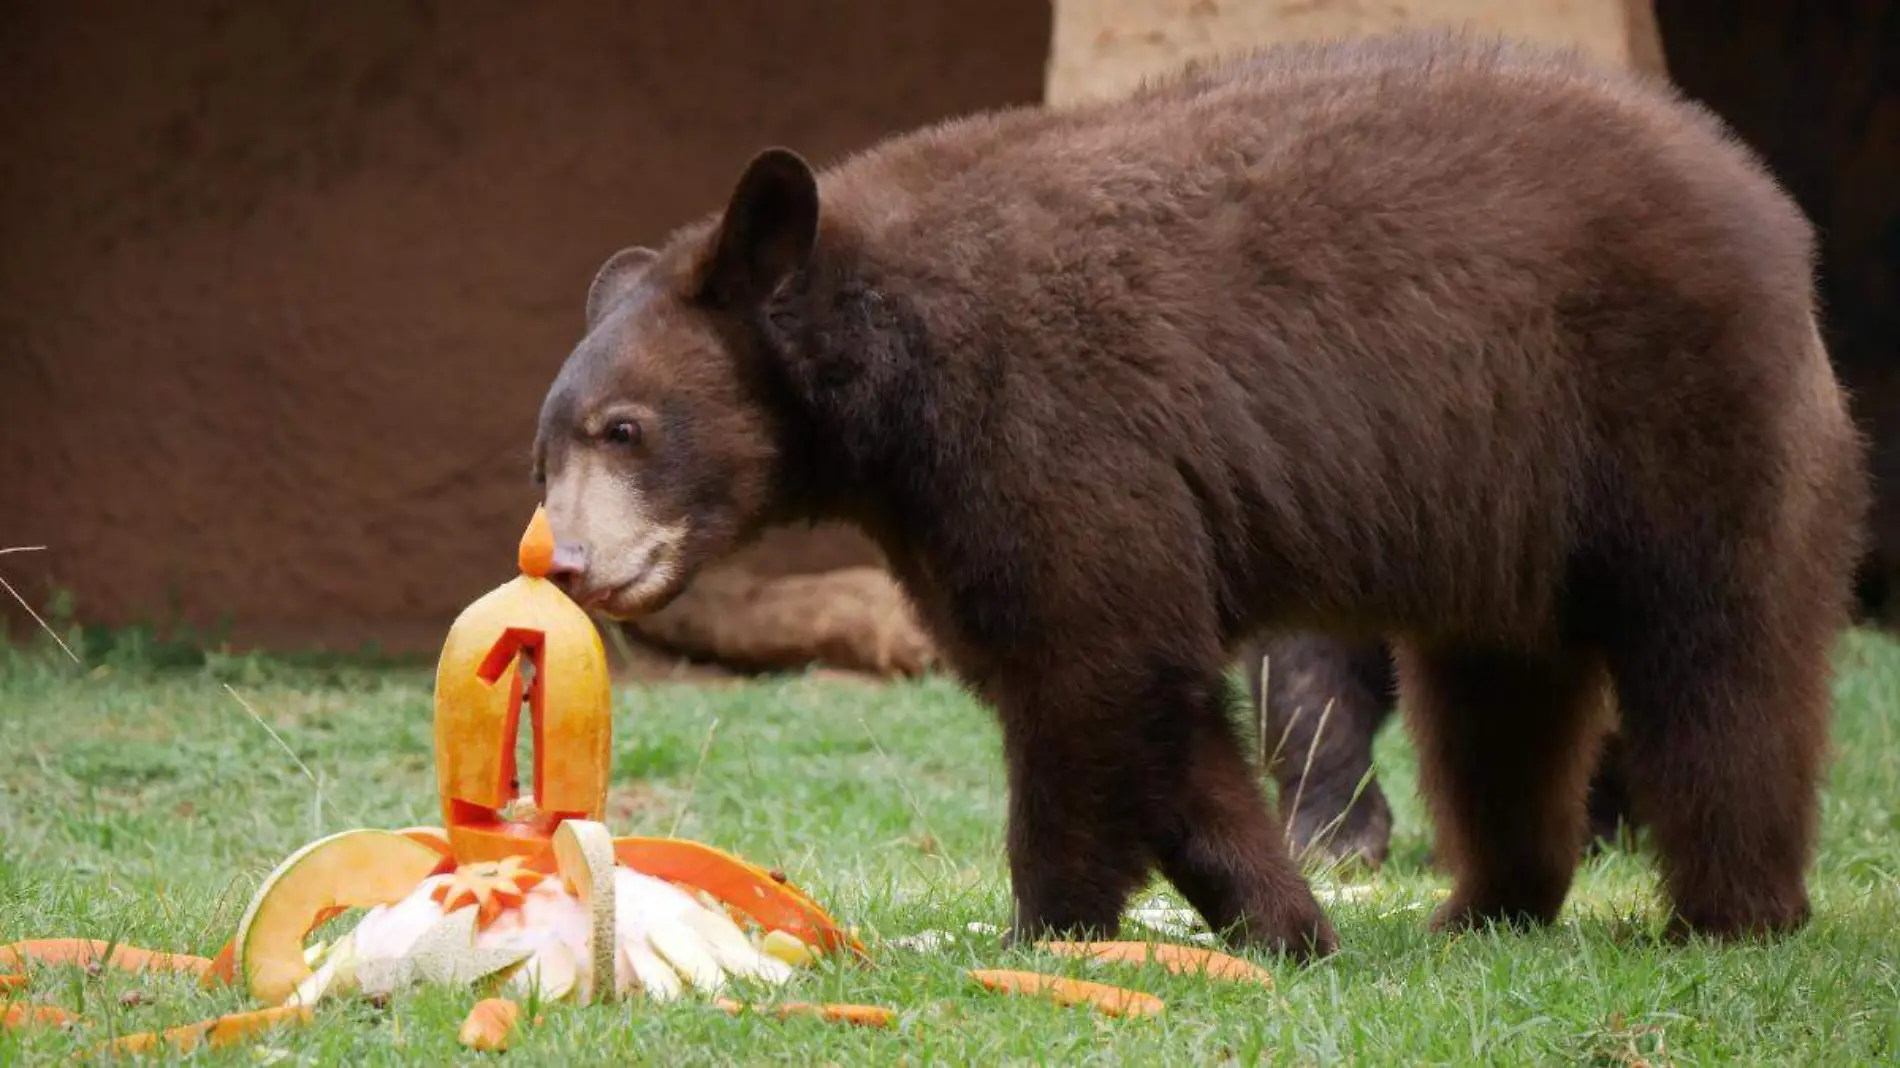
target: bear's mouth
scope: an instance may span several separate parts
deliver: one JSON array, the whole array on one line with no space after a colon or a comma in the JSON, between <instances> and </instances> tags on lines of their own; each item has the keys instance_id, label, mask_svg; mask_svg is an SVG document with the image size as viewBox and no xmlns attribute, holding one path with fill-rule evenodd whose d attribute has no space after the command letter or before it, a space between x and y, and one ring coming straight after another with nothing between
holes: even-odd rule
<instances>
[{"instance_id":1,"label":"bear's mouth","mask_svg":"<svg viewBox=\"0 0 1900 1068\"><path fill-rule=\"evenodd\" d=\"M619 620L625 620L658 611L673 600L685 583L678 554L670 544L655 541L642 549L632 578L588 595L581 603L583 608Z\"/></svg>"}]
</instances>

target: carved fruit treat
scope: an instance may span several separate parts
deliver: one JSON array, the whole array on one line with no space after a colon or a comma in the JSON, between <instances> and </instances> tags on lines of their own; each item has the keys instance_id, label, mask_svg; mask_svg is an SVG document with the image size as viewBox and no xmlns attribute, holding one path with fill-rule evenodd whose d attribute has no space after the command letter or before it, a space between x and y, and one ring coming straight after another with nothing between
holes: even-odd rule
<instances>
[{"instance_id":1,"label":"carved fruit treat","mask_svg":"<svg viewBox=\"0 0 1900 1068\"><path fill-rule=\"evenodd\" d=\"M797 968L839 948L864 951L817 903L780 876L710 846L675 838L616 837L603 825L612 743L611 690L604 648L592 619L547 578L554 542L545 513L538 507L518 547L519 574L470 604L451 625L438 661L433 699L436 776L443 827L342 831L296 851L265 879L207 981L235 980L266 1005L308 1006L343 992L387 994L416 982L493 983L513 994L598 1001L633 993L665 1002L693 991L720 993L736 978L783 985ZM351 909L366 909L351 930L329 943L306 946L311 931ZM532 740L531 791L524 797L515 752L524 717Z\"/></svg>"}]
</instances>

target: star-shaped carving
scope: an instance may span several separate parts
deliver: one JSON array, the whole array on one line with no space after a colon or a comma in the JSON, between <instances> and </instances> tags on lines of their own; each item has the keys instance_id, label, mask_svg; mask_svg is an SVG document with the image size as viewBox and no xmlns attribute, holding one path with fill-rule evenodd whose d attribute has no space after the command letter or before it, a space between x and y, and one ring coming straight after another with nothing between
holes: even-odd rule
<instances>
[{"instance_id":1,"label":"star-shaped carving","mask_svg":"<svg viewBox=\"0 0 1900 1068\"><path fill-rule=\"evenodd\" d=\"M478 905L477 926L486 929L504 910L521 907L528 893L544 879L542 873L526 868L519 856L511 856L497 862L461 866L444 882L437 885L432 894L433 899L447 911L453 911L470 904Z\"/></svg>"},{"instance_id":2,"label":"star-shaped carving","mask_svg":"<svg viewBox=\"0 0 1900 1068\"><path fill-rule=\"evenodd\" d=\"M370 994L389 993L400 987L420 982L469 984L499 972L527 958L533 950L522 947L478 948L474 942L478 908L472 905L452 910L422 933L408 951L400 957L359 961L355 974L361 991Z\"/></svg>"}]
</instances>

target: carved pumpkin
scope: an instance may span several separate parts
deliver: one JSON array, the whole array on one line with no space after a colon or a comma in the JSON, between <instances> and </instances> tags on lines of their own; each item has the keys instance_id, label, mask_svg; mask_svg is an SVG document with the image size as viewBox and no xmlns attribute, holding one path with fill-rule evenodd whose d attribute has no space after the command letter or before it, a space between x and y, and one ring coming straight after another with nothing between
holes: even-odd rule
<instances>
[{"instance_id":1,"label":"carved pumpkin","mask_svg":"<svg viewBox=\"0 0 1900 1068\"><path fill-rule=\"evenodd\" d=\"M436 766L443 821L452 855L463 864L542 852L559 823L568 819L600 820L604 816L611 755L610 683L605 652L597 629L583 610L546 578L552 555L552 539L545 513L538 507L519 546L519 575L471 603L451 625L438 663L434 699ZM533 745L532 806L525 815L511 811L521 802L515 749L522 715L530 717Z\"/></svg>"}]
</instances>

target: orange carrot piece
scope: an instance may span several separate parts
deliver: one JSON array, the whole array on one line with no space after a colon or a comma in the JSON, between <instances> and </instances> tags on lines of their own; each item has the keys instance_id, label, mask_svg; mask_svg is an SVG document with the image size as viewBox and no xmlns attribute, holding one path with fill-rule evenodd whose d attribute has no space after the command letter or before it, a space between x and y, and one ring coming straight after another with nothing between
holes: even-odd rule
<instances>
[{"instance_id":1,"label":"orange carrot piece","mask_svg":"<svg viewBox=\"0 0 1900 1068\"><path fill-rule=\"evenodd\" d=\"M824 1003L788 1002L765 1006L751 1006L722 997L715 999L715 1005L727 1013L735 1016L747 1011L768 1012L781 1019L796 1015L814 1016L828 1022L887 1029L895 1020L896 1014L890 1009L878 1006L848 1003Z\"/></svg>"},{"instance_id":2,"label":"orange carrot piece","mask_svg":"<svg viewBox=\"0 0 1900 1068\"><path fill-rule=\"evenodd\" d=\"M1001 969L975 969L969 973L977 982L994 991L1010 994L1041 995L1063 1005L1086 1004L1106 1014L1120 1016L1144 1016L1157 1014L1165 1008L1165 1003L1154 995L1106 984L1028 971Z\"/></svg>"},{"instance_id":3,"label":"orange carrot piece","mask_svg":"<svg viewBox=\"0 0 1900 1068\"><path fill-rule=\"evenodd\" d=\"M24 988L28 982L28 976L21 974L0 974L0 993L10 993Z\"/></svg>"},{"instance_id":4,"label":"orange carrot piece","mask_svg":"<svg viewBox=\"0 0 1900 1068\"><path fill-rule=\"evenodd\" d=\"M614 842L617 862L651 876L705 891L721 902L740 911L769 930L781 930L825 951L845 945L862 957L866 954L861 942L840 927L826 911L795 885L768 871L714 847L680 838L618 837Z\"/></svg>"},{"instance_id":5,"label":"orange carrot piece","mask_svg":"<svg viewBox=\"0 0 1900 1068\"><path fill-rule=\"evenodd\" d=\"M1090 942L1046 941L1038 945L1060 955L1135 963L1156 962L1174 974L1197 974L1219 979L1254 983L1270 987L1273 983L1272 972L1246 961L1211 949L1168 943L1152 943L1136 941L1102 941Z\"/></svg>"},{"instance_id":6,"label":"orange carrot piece","mask_svg":"<svg viewBox=\"0 0 1900 1068\"><path fill-rule=\"evenodd\" d=\"M255 1011L235 1013L167 1029L162 1032L146 1032L126 1035L97 1047L98 1051L116 1053L148 1053L167 1046L178 1052L189 1052L205 1044L216 1049L227 1047L280 1025L306 1023L314 1018L314 1010L308 1006L279 1006Z\"/></svg>"},{"instance_id":7,"label":"orange carrot piece","mask_svg":"<svg viewBox=\"0 0 1900 1068\"><path fill-rule=\"evenodd\" d=\"M551 525L542 506L537 505L518 546L518 568L524 575L544 579L552 569L555 544Z\"/></svg>"},{"instance_id":8,"label":"orange carrot piece","mask_svg":"<svg viewBox=\"0 0 1900 1068\"><path fill-rule=\"evenodd\" d=\"M7 1005L0 1013L0 1029L12 1029L38 1025L64 1026L74 1022L79 1018L69 1011L55 1006L16 1003Z\"/></svg>"},{"instance_id":9,"label":"orange carrot piece","mask_svg":"<svg viewBox=\"0 0 1900 1068\"><path fill-rule=\"evenodd\" d=\"M212 966L209 959L195 955L160 952L122 944L111 947L111 954L107 956L108 942L74 938L50 938L20 941L0 947L0 968L23 971L29 964L90 966L94 964L134 972L150 970L171 971L200 976Z\"/></svg>"},{"instance_id":10,"label":"orange carrot piece","mask_svg":"<svg viewBox=\"0 0 1900 1068\"><path fill-rule=\"evenodd\" d=\"M501 1051L507 1049L520 1012L518 1004L507 998L486 998L475 1004L460 1028L458 1039L462 1045L481 1051Z\"/></svg>"}]
</instances>

